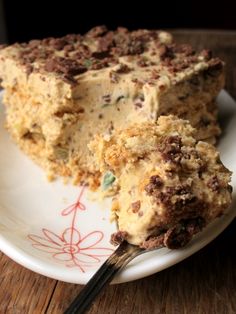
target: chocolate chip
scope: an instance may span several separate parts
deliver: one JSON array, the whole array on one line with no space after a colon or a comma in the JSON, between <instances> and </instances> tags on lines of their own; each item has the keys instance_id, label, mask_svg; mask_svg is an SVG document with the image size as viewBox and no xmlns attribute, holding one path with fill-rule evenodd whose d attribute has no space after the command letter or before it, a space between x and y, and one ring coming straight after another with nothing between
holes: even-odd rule
<instances>
[{"instance_id":1,"label":"chocolate chip","mask_svg":"<svg viewBox=\"0 0 236 314\"><path fill-rule=\"evenodd\" d=\"M192 235L193 235L201 231L206 224L206 222L204 218L200 217L197 217L193 219L190 219L185 222L187 231Z\"/></svg>"},{"instance_id":2,"label":"chocolate chip","mask_svg":"<svg viewBox=\"0 0 236 314\"><path fill-rule=\"evenodd\" d=\"M45 70L49 72L63 73L66 76L64 77L70 78L70 76L73 80L73 76L80 74L81 74L87 71L87 69L86 67L81 65L77 62L74 60L64 58L60 57L54 57L56 58L49 59L45 64Z\"/></svg>"},{"instance_id":3,"label":"chocolate chip","mask_svg":"<svg viewBox=\"0 0 236 314\"><path fill-rule=\"evenodd\" d=\"M159 55L161 60L170 59L174 58L174 52L172 46L163 44L160 46L159 47Z\"/></svg>"},{"instance_id":4,"label":"chocolate chip","mask_svg":"<svg viewBox=\"0 0 236 314\"><path fill-rule=\"evenodd\" d=\"M143 107L143 104L140 102L136 102L134 103L135 109L138 109Z\"/></svg>"},{"instance_id":5,"label":"chocolate chip","mask_svg":"<svg viewBox=\"0 0 236 314\"><path fill-rule=\"evenodd\" d=\"M195 52L191 46L192 45L186 44L182 44L178 45L174 45L173 47L173 51L176 53L181 53L185 55L185 56L189 56L194 54Z\"/></svg>"},{"instance_id":6,"label":"chocolate chip","mask_svg":"<svg viewBox=\"0 0 236 314\"><path fill-rule=\"evenodd\" d=\"M140 210L141 204L140 200L137 201L132 203L131 204L132 212L135 213L136 213Z\"/></svg>"},{"instance_id":7,"label":"chocolate chip","mask_svg":"<svg viewBox=\"0 0 236 314\"><path fill-rule=\"evenodd\" d=\"M206 61L210 60L212 57L212 51L210 50L205 49L200 52L200 56L203 56Z\"/></svg>"},{"instance_id":8,"label":"chocolate chip","mask_svg":"<svg viewBox=\"0 0 236 314\"><path fill-rule=\"evenodd\" d=\"M164 237L164 242L163 240L164 245L170 249L178 249L183 247L191 240L192 236L186 229L183 225L179 224L174 227L170 228L165 234Z\"/></svg>"},{"instance_id":9,"label":"chocolate chip","mask_svg":"<svg viewBox=\"0 0 236 314\"><path fill-rule=\"evenodd\" d=\"M114 42L114 33L112 32L107 32L103 37L99 37L98 40L98 51L110 51L113 46L114 48L115 43Z\"/></svg>"},{"instance_id":10,"label":"chocolate chip","mask_svg":"<svg viewBox=\"0 0 236 314\"><path fill-rule=\"evenodd\" d=\"M94 57L96 59L103 59L109 57L110 57L110 55L109 51L96 51L92 53L92 57Z\"/></svg>"},{"instance_id":11,"label":"chocolate chip","mask_svg":"<svg viewBox=\"0 0 236 314\"><path fill-rule=\"evenodd\" d=\"M214 58L216 59L212 59L207 63L209 64L209 68L203 72L207 76L215 77L219 75L221 73L223 66L223 62L218 58Z\"/></svg>"},{"instance_id":12,"label":"chocolate chip","mask_svg":"<svg viewBox=\"0 0 236 314\"><path fill-rule=\"evenodd\" d=\"M120 56L131 55L135 55L140 54L144 52L146 47L144 39L140 36L135 35L135 31L132 35L132 33L123 34L117 34L117 36L114 36L113 46L112 50L114 54L116 54Z\"/></svg>"},{"instance_id":13,"label":"chocolate chip","mask_svg":"<svg viewBox=\"0 0 236 314\"><path fill-rule=\"evenodd\" d=\"M181 209L181 205L182 206L184 211L184 206L196 200L196 196L192 194L191 189L189 186L185 185L176 185L178 186L174 186L166 187L164 191L160 192L159 196L160 202L164 204L168 209L172 210L177 209L175 210ZM172 202L172 197L175 196L175 202Z\"/></svg>"},{"instance_id":14,"label":"chocolate chip","mask_svg":"<svg viewBox=\"0 0 236 314\"><path fill-rule=\"evenodd\" d=\"M66 52L70 52L74 50L74 48L75 50L74 45L70 44L66 44L64 47L64 51Z\"/></svg>"},{"instance_id":15,"label":"chocolate chip","mask_svg":"<svg viewBox=\"0 0 236 314\"><path fill-rule=\"evenodd\" d=\"M151 176L149 180L149 184L144 187L146 188L144 188L148 195L152 195L152 193L156 190L161 189L159 188L163 186L163 182L160 177L161 176L156 175L152 175L154 176Z\"/></svg>"},{"instance_id":16,"label":"chocolate chip","mask_svg":"<svg viewBox=\"0 0 236 314\"><path fill-rule=\"evenodd\" d=\"M117 73L121 74L128 73L132 70L128 65L121 63L120 63L118 67L115 71Z\"/></svg>"},{"instance_id":17,"label":"chocolate chip","mask_svg":"<svg viewBox=\"0 0 236 314\"><path fill-rule=\"evenodd\" d=\"M66 42L65 38L54 38L50 40L49 45L55 49L57 50L61 50L63 49L66 44L67 46L67 40Z\"/></svg>"},{"instance_id":18,"label":"chocolate chip","mask_svg":"<svg viewBox=\"0 0 236 314\"><path fill-rule=\"evenodd\" d=\"M111 94L105 94L107 95L103 95L102 98L105 103L110 103L111 101Z\"/></svg>"},{"instance_id":19,"label":"chocolate chip","mask_svg":"<svg viewBox=\"0 0 236 314\"><path fill-rule=\"evenodd\" d=\"M168 136L170 137L165 137L163 138L161 143L158 145L157 149L160 153L161 151L162 156L166 161L170 161L177 164L178 163L180 162L182 155L181 151L182 143L181 138L178 136Z\"/></svg>"},{"instance_id":20,"label":"chocolate chip","mask_svg":"<svg viewBox=\"0 0 236 314\"><path fill-rule=\"evenodd\" d=\"M158 236L151 236L143 242L140 246L140 247L145 249L148 250L156 248L160 248L164 246L163 242L164 240L164 234L162 234Z\"/></svg>"},{"instance_id":21,"label":"chocolate chip","mask_svg":"<svg viewBox=\"0 0 236 314\"><path fill-rule=\"evenodd\" d=\"M62 75L61 79L63 79L61 80L73 86L75 86L77 82L73 76L65 75L66 74Z\"/></svg>"},{"instance_id":22,"label":"chocolate chip","mask_svg":"<svg viewBox=\"0 0 236 314\"><path fill-rule=\"evenodd\" d=\"M160 75L157 70L152 70L151 75L151 79L158 80L160 77Z\"/></svg>"},{"instance_id":23,"label":"chocolate chip","mask_svg":"<svg viewBox=\"0 0 236 314\"><path fill-rule=\"evenodd\" d=\"M114 125L112 121L110 121L108 125L108 126L107 130L108 134L112 134L112 132L114 129Z\"/></svg>"},{"instance_id":24,"label":"chocolate chip","mask_svg":"<svg viewBox=\"0 0 236 314\"><path fill-rule=\"evenodd\" d=\"M121 100L125 98L125 96L123 95L121 95L117 97L116 102L117 103Z\"/></svg>"},{"instance_id":25,"label":"chocolate chip","mask_svg":"<svg viewBox=\"0 0 236 314\"><path fill-rule=\"evenodd\" d=\"M46 61L45 66L45 70L49 72L51 72L55 71L55 70L57 67L57 63L55 59L50 59Z\"/></svg>"},{"instance_id":26,"label":"chocolate chip","mask_svg":"<svg viewBox=\"0 0 236 314\"><path fill-rule=\"evenodd\" d=\"M221 187L220 184L218 177L216 175L214 176L210 179L208 180L207 185L211 190L215 192L219 192Z\"/></svg>"},{"instance_id":27,"label":"chocolate chip","mask_svg":"<svg viewBox=\"0 0 236 314\"><path fill-rule=\"evenodd\" d=\"M137 64L138 66L143 67L147 67L149 64L149 62L143 58L139 58L141 59L138 59Z\"/></svg>"},{"instance_id":28,"label":"chocolate chip","mask_svg":"<svg viewBox=\"0 0 236 314\"><path fill-rule=\"evenodd\" d=\"M108 30L106 26L104 25L100 25L102 26L97 26L93 28L89 31L87 32L85 36L97 38L96 37L102 36L108 32Z\"/></svg>"},{"instance_id":29,"label":"chocolate chip","mask_svg":"<svg viewBox=\"0 0 236 314\"><path fill-rule=\"evenodd\" d=\"M184 220L167 229L159 227L154 227L154 232L141 244L141 248L149 249L158 248L165 246L171 249L178 249L186 245L192 238L192 236L201 231L206 224L205 220L201 217L196 217L196 218Z\"/></svg>"},{"instance_id":30,"label":"chocolate chip","mask_svg":"<svg viewBox=\"0 0 236 314\"><path fill-rule=\"evenodd\" d=\"M125 240L127 239L128 235L129 234L125 231L119 231L115 233L114 232L111 236L111 239L110 240L111 244L115 245L119 245L121 243Z\"/></svg>"}]
</instances>

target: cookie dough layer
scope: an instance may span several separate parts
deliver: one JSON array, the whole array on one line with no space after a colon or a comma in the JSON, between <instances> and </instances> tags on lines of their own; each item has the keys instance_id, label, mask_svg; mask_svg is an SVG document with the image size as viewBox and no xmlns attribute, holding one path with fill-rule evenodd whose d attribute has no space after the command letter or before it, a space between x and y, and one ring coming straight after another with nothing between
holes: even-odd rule
<instances>
[{"instance_id":1,"label":"cookie dough layer","mask_svg":"<svg viewBox=\"0 0 236 314\"><path fill-rule=\"evenodd\" d=\"M214 146L208 143L196 140L195 136L197 131L191 127L188 121L171 116L161 116L156 123L150 122L135 124L125 129L117 131L108 139L98 135L89 146L93 152L102 172L107 174L104 177L107 182L119 188L118 194L114 197L112 208L117 220L119 232L113 236L113 242L119 242L124 239L133 244L146 248L165 246L172 248L177 248L183 246L191 239L192 235L200 231L203 227L222 214L229 206L231 202L230 171L225 168L220 160L219 154ZM112 174L116 177L111 178Z\"/></svg>"},{"instance_id":2,"label":"cookie dough layer","mask_svg":"<svg viewBox=\"0 0 236 314\"><path fill-rule=\"evenodd\" d=\"M214 100L224 83L223 64L218 58L212 58L211 53L205 50L196 54L190 46L173 44L171 35L165 32L141 30L130 32L123 28L112 32L103 27L96 27L85 35L68 35L62 38L51 38L3 47L0 51L0 75L5 92L4 96L7 118L6 117L7 128L18 145L51 175L74 176L79 181L86 180L90 177L94 183L99 174L87 148L88 143L96 133L112 134L114 129L121 128L136 122L155 121L160 115L172 113L189 120L199 130L198 137L213 142L220 132L216 118L217 112Z\"/></svg>"}]
</instances>

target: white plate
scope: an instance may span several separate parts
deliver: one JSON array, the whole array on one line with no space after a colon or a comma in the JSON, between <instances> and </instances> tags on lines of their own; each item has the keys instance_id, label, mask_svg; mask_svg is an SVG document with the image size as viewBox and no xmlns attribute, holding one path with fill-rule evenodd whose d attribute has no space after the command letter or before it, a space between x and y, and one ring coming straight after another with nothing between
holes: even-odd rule
<instances>
[{"instance_id":1,"label":"white plate","mask_svg":"<svg viewBox=\"0 0 236 314\"><path fill-rule=\"evenodd\" d=\"M38 273L60 280L73 283L85 284L111 252L114 248L109 243L110 234L115 231L115 225L109 222L110 199L100 203L92 201L87 192L78 187L63 184L61 180L51 183L47 182L44 172L22 153L12 142L3 127L4 121L4 110L1 104L0 109L0 174L0 250L20 264ZM141 278L162 270L182 260L196 252L210 242L226 228L235 216L235 208L236 198L234 193L234 204L227 214L217 220L194 238L183 250L173 250L163 249L141 255L131 262L115 279L115 283L125 282ZM233 171L232 184L236 191L236 148L235 144L236 130L236 105L232 98L223 90L218 99L220 110L220 116L224 131L219 146L222 160L227 167Z\"/></svg>"}]
</instances>

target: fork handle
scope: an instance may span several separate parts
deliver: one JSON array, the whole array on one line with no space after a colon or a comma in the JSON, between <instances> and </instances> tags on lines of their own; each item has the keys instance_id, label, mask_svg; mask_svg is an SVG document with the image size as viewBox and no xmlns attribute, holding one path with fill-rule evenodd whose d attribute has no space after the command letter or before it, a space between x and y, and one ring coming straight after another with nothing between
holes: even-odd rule
<instances>
[{"instance_id":1,"label":"fork handle","mask_svg":"<svg viewBox=\"0 0 236 314\"><path fill-rule=\"evenodd\" d=\"M96 297L102 290L105 286L107 284L113 279L115 275L120 269L126 265L135 257L140 254L143 250L136 246L131 245L124 241L119 246L113 253L104 263L98 270L94 275L88 282L86 285L64 313L65 314L81 314L85 313L92 304Z\"/></svg>"}]
</instances>

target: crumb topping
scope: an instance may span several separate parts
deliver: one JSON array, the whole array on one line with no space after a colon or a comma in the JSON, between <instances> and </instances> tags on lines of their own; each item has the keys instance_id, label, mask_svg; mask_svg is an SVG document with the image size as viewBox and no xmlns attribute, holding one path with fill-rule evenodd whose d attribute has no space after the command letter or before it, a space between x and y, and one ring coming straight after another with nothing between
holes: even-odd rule
<instances>
[{"instance_id":1,"label":"crumb topping","mask_svg":"<svg viewBox=\"0 0 236 314\"><path fill-rule=\"evenodd\" d=\"M163 67L171 76L199 63L204 62L208 63L209 67L208 75L213 75L222 68L223 64L221 60L212 58L211 52L207 50L197 53L193 50L191 46L184 44L180 45L172 42L170 34L161 31L149 30L143 30L129 31L125 28L119 27L114 31L110 31L104 26L99 26L92 29L84 35L76 34L72 34L59 38L54 38L50 37L42 40L32 40L27 43L17 43L11 46L15 49L13 55L25 68L29 76L32 72L43 71L56 74L69 84L75 84L77 76L91 70L98 70L111 67L118 65L117 69L110 71L111 83L119 83L119 75L126 74L133 70L131 67L123 63L122 58L126 57L128 62L132 62L134 57L136 61L136 67L141 68L151 67L150 76L147 80L151 82L153 79L157 79ZM161 67L157 70L153 69L157 64ZM5 46L1 46L0 49L5 49ZM132 79L137 80L137 78Z\"/></svg>"}]
</instances>

